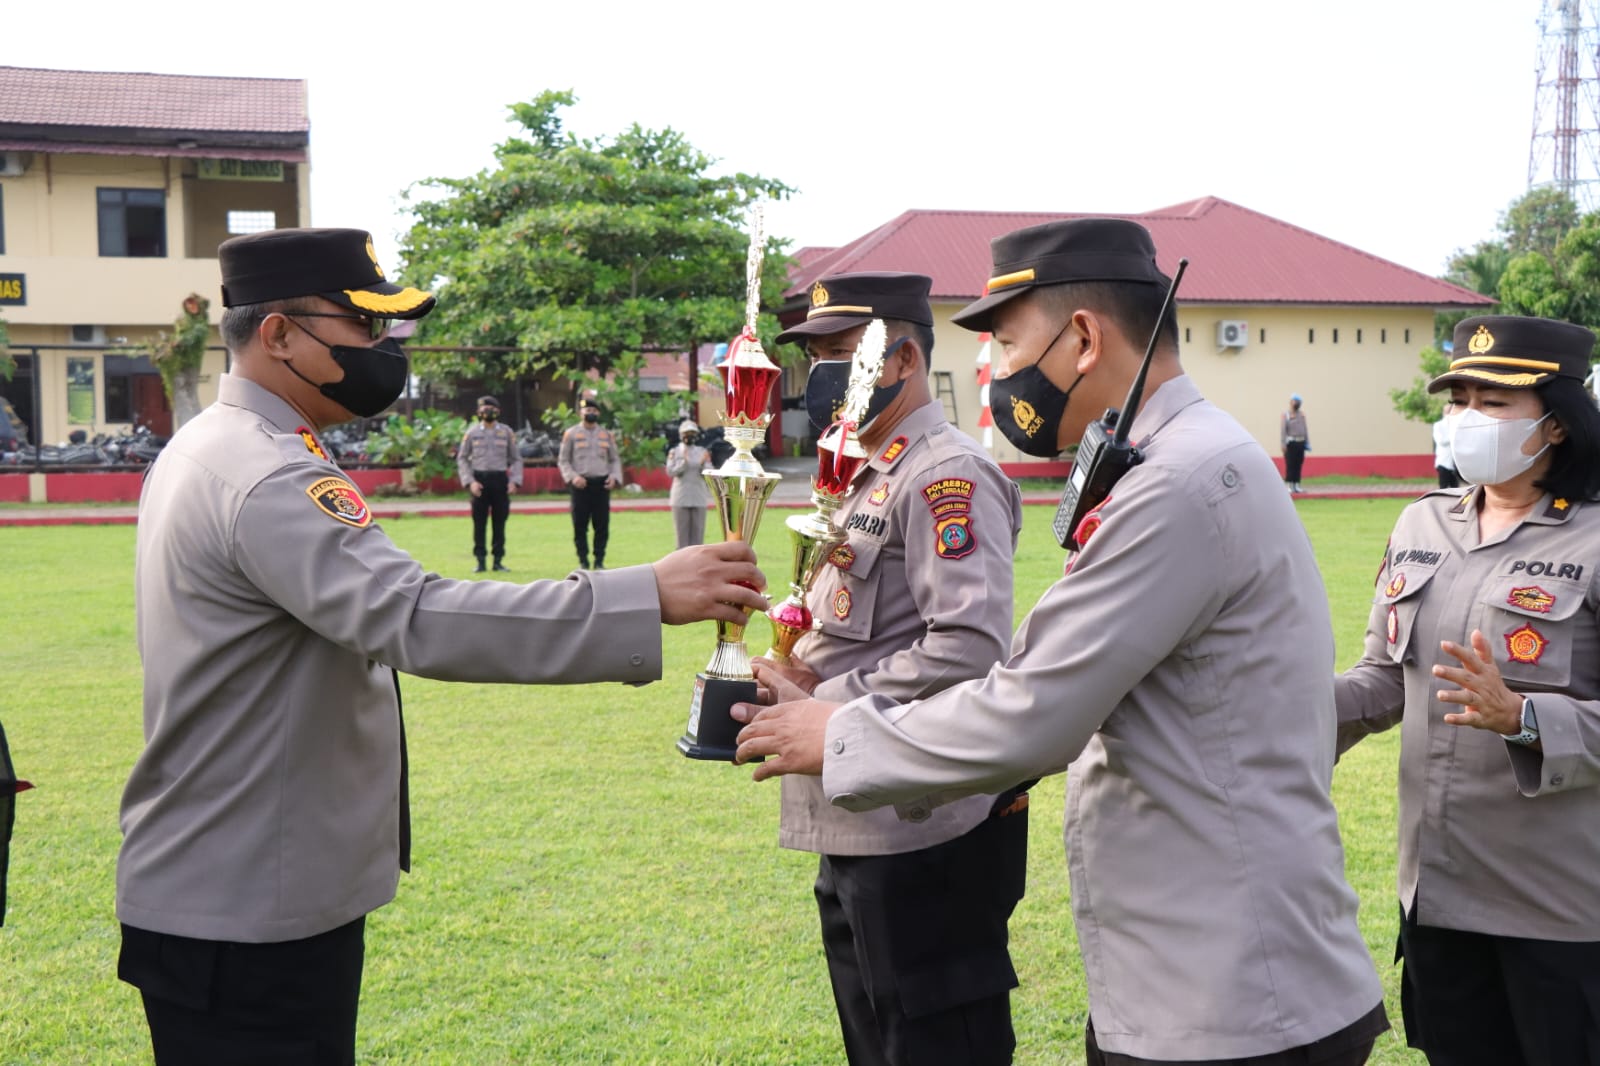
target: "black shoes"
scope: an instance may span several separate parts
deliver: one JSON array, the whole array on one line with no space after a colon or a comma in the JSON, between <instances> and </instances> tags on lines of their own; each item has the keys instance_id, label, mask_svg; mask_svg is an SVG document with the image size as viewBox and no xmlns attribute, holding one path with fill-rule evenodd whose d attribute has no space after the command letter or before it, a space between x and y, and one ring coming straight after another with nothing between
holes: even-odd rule
<instances>
[{"instance_id":1,"label":"black shoes","mask_svg":"<svg viewBox=\"0 0 1600 1066\"><path fill-rule=\"evenodd\" d=\"M479 559L474 568L474 573L481 573L485 572L486 568L484 560Z\"/></svg>"},{"instance_id":2,"label":"black shoes","mask_svg":"<svg viewBox=\"0 0 1600 1066\"><path fill-rule=\"evenodd\" d=\"M496 560L493 565L493 570L501 572L509 572L509 568L504 565L500 560Z\"/></svg>"}]
</instances>

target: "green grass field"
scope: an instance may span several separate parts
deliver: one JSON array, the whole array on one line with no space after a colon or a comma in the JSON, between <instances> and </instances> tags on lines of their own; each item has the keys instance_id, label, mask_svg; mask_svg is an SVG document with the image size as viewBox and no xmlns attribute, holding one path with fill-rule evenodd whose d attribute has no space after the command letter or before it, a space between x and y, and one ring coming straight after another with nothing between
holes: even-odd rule
<instances>
[{"instance_id":1,"label":"green grass field","mask_svg":"<svg viewBox=\"0 0 1600 1066\"><path fill-rule=\"evenodd\" d=\"M776 847L778 787L751 784L748 769L683 760L673 747L685 724L693 675L707 660L715 637L710 623L665 632L666 680L646 687L533 688L406 681L415 860L395 903L371 915L357 1055L363 1063L825 1064L843 1062L810 896L815 858ZM0 646L0 712L20 774L40 787L19 797L7 923L0 931L0 1064L132 1064L151 1060L137 992L116 980L113 893L119 791L140 746L140 678L132 611L133 526L0 528L7 634ZM1052 778L1034 790L1029 890L1012 923L1013 952L1023 983L1013 997L1019 1064L1080 1063L1086 996L1070 920L1061 838L1063 778ZM1367 740L1343 760L1335 777L1351 882L1361 895L1363 931L1386 982L1396 1025L1394 859L1397 734ZM1401 501L1299 500L1329 589L1341 667L1356 659L1374 572ZM566 516L512 516L507 560L517 580L563 576L573 556ZM472 564L467 519L410 518L386 522L389 534L433 571L466 578ZM1059 573L1062 558L1049 533L1050 508L1029 508L1016 560L1018 618ZM649 562L672 546L669 514L614 513L610 564ZM757 544L775 584L788 566L782 510L770 513ZM1392 1032L1380 1042L1375 1063L1421 1063ZM764 650L770 634L760 620L749 631L752 650Z\"/></svg>"}]
</instances>

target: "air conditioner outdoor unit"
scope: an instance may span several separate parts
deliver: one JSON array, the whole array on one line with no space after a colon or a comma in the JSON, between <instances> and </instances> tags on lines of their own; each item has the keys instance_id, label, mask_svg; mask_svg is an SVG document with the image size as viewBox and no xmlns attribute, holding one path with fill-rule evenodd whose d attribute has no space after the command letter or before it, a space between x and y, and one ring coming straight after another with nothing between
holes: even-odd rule
<instances>
[{"instance_id":1,"label":"air conditioner outdoor unit","mask_svg":"<svg viewBox=\"0 0 1600 1066\"><path fill-rule=\"evenodd\" d=\"M1240 320L1220 320L1217 324L1217 346L1227 348L1244 348L1248 342L1248 322Z\"/></svg>"},{"instance_id":2,"label":"air conditioner outdoor unit","mask_svg":"<svg viewBox=\"0 0 1600 1066\"><path fill-rule=\"evenodd\" d=\"M2 152L0 156L0 176L10 177L22 175L26 168L23 152Z\"/></svg>"},{"instance_id":3,"label":"air conditioner outdoor unit","mask_svg":"<svg viewBox=\"0 0 1600 1066\"><path fill-rule=\"evenodd\" d=\"M106 335L104 326L73 324L71 328L71 343L75 345L106 345Z\"/></svg>"}]
</instances>

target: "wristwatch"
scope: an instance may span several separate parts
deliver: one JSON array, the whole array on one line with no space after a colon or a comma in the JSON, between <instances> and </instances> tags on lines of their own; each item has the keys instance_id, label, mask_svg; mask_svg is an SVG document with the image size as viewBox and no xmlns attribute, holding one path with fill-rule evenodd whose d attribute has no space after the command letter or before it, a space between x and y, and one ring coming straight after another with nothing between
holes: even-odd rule
<instances>
[{"instance_id":1,"label":"wristwatch","mask_svg":"<svg viewBox=\"0 0 1600 1066\"><path fill-rule=\"evenodd\" d=\"M1539 741L1540 737L1532 698L1524 698L1520 715L1520 732L1514 735L1503 735L1503 739L1508 743L1524 746L1529 746Z\"/></svg>"}]
</instances>

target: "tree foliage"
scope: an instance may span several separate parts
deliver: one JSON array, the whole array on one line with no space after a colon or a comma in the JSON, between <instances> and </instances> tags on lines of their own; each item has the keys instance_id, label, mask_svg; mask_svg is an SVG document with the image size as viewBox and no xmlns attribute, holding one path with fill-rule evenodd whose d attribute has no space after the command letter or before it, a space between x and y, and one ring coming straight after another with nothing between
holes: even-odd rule
<instances>
[{"instance_id":1,"label":"tree foliage","mask_svg":"<svg viewBox=\"0 0 1600 1066\"><path fill-rule=\"evenodd\" d=\"M199 412L198 389L199 373L209 338L209 299L192 293L183 300L181 312L171 333L163 331L141 345L139 350L147 354L160 373L169 400L172 404L175 426L181 426Z\"/></svg>"},{"instance_id":2,"label":"tree foliage","mask_svg":"<svg viewBox=\"0 0 1600 1066\"><path fill-rule=\"evenodd\" d=\"M1420 375L1406 388L1390 389L1389 395L1395 410L1408 420L1431 424L1442 416L1445 394L1429 394L1425 388L1431 380L1446 372L1450 361L1448 356L1438 347L1430 347L1419 353Z\"/></svg>"},{"instance_id":3,"label":"tree foliage","mask_svg":"<svg viewBox=\"0 0 1600 1066\"><path fill-rule=\"evenodd\" d=\"M603 412L602 421L614 432L623 464L629 467L653 467L662 464L665 443L676 438L675 427L695 398L692 394L681 392L650 392L640 388L640 376L645 360L639 353L625 353L617 358L610 378L598 379L564 370L561 376L594 397ZM557 436L578 421L579 413L563 401L547 410L544 416L546 424Z\"/></svg>"},{"instance_id":4,"label":"tree foliage","mask_svg":"<svg viewBox=\"0 0 1600 1066\"><path fill-rule=\"evenodd\" d=\"M555 369L578 375L638 367L622 357L648 351L685 352L702 342L731 338L744 325L746 214L756 200L786 197L792 190L778 181L743 173L713 176L714 161L673 129L649 130L635 124L613 138L581 139L564 130L560 113L576 101L571 91L548 91L509 109L521 132L495 148L495 165L465 179L432 178L418 184L437 197L414 200L415 223L402 243L403 277L439 293L439 305L418 331L428 345L509 347L513 353L468 365L466 353L416 352L416 372L446 385L459 378L481 378L489 361L507 382ZM778 302L786 275L782 241L767 241L762 302ZM766 320L760 332L775 334L776 322Z\"/></svg>"},{"instance_id":5,"label":"tree foliage","mask_svg":"<svg viewBox=\"0 0 1600 1066\"><path fill-rule=\"evenodd\" d=\"M0 317L0 378L10 382L15 372L15 362L10 352L8 327L4 319Z\"/></svg>"},{"instance_id":6,"label":"tree foliage","mask_svg":"<svg viewBox=\"0 0 1600 1066\"><path fill-rule=\"evenodd\" d=\"M389 416L382 427L368 435L366 445L369 459L382 463L410 464L415 478L419 482L455 476L457 471L456 454L467 428L467 421L448 412L431 409L418 409L408 418L397 413Z\"/></svg>"}]
</instances>

